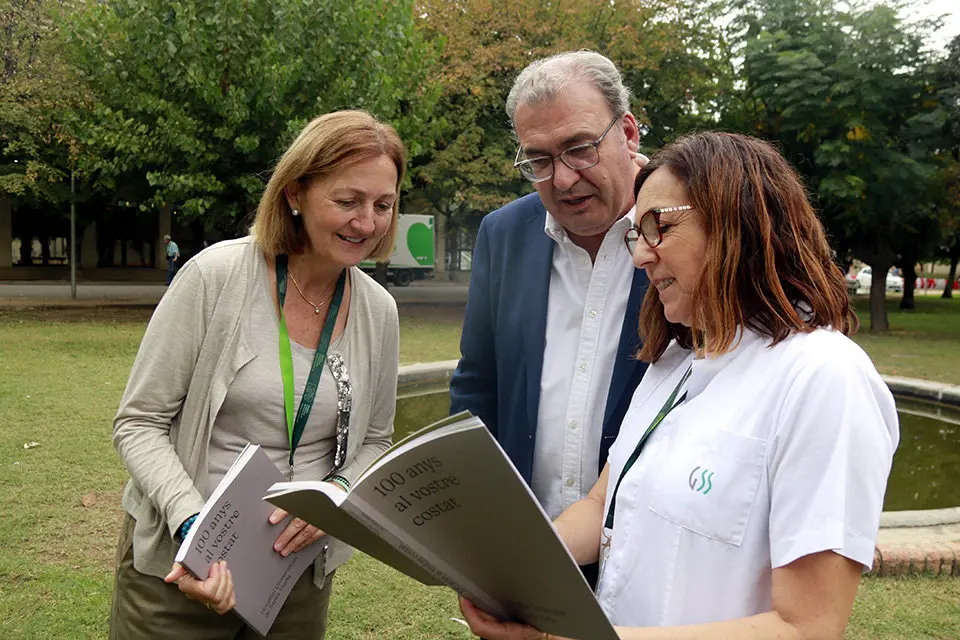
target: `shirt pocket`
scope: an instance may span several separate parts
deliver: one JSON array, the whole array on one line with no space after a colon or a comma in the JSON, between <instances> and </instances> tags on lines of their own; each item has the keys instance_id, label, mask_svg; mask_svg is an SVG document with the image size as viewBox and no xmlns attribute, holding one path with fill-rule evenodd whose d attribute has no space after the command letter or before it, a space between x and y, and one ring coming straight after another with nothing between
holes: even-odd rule
<instances>
[{"instance_id":1,"label":"shirt pocket","mask_svg":"<svg viewBox=\"0 0 960 640\"><path fill-rule=\"evenodd\" d=\"M762 478L767 442L720 429L697 440L686 438L677 443L661 467L661 474L654 486L649 505L650 510L672 523L705 537L736 546L741 544L754 507Z\"/></svg>"}]
</instances>

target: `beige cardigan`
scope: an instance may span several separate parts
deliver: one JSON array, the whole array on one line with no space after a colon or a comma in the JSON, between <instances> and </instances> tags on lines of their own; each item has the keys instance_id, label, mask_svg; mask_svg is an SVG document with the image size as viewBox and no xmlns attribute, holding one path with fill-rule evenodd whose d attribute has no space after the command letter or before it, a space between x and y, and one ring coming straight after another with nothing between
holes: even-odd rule
<instances>
[{"instance_id":1,"label":"beige cardigan","mask_svg":"<svg viewBox=\"0 0 960 640\"><path fill-rule=\"evenodd\" d=\"M249 345L248 311L255 284L268 275L260 248L251 237L214 244L186 263L160 302L147 327L114 422L113 441L131 476L121 504L136 521L134 536L134 567L142 573L163 578L169 571L178 546L173 537L183 520L200 510L205 502L192 479L205 477L211 429L228 390L239 369L259 355ZM395 301L383 288L356 267L350 270L352 288L349 319L345 331L353 331L345 359L354 392L346 463L340 473L352 482L366 466L390 446L395 410L399 344L398 316ZM350 548L332 539L328 551L319 556L314 578L320 587L325 576L349 558Z\"/></svg>"}]
</instances>

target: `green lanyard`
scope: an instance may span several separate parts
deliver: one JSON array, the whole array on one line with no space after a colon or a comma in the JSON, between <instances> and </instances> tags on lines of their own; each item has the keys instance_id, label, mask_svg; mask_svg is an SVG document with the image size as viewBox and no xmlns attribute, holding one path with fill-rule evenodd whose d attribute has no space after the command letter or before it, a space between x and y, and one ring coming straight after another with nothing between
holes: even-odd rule
<instances>
[{"instance_id":1,"label":"green lanyard","mask_svg":"<svg viewBox=\"0 0 960 640\"><path fill-rule=\"evenodd\" d=\"M692 373L692 363L681 378L677 385L638 442L634 451L627 461L615 486L604 527L612 531L614 523L614 515L617 493L624 477L631 468L638 458L650 436L653 432L673 409L684 401L687 395L685 391L677 400L680 390Z\"/></svg>"},{"instance_id":2,"label":"green lanyard","mask_svg":"<svg viewBox=\"0 0 960 640\"><path fill-rule=\"evenodd\" d=\"M314 402L325 362L331 338L343 297L346 277L346 269L339 277L304 391L294 420L294 375L292 355L289 335L283 313L283 309L287 285L288 263L288 256L280 253L276 258L276 275L278 299L280 308L279 329L279 355L284 394L284 403L290 447L289 463L292 471L294 460L294 453L302 436Z\"/></svg>"}]
</instances>

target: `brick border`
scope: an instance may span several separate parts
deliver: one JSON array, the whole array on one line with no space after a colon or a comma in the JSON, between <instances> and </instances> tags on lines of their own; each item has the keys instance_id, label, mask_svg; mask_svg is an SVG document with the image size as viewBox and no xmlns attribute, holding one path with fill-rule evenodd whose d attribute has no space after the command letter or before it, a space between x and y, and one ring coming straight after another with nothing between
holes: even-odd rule
<instances>
[{"instance_id":1,"label":"brick border","mask_svg":"<svg viewBox=\"0 0 960 640\"><path fill-rule=\"evenodd\" d=\"M873 565L869 574L883 577L926 574L960 577L960 541L948 543L938 543L934 542L922 544L909 543L897 544L880 544L875 550Z\"/></svg>"}]
</instances>

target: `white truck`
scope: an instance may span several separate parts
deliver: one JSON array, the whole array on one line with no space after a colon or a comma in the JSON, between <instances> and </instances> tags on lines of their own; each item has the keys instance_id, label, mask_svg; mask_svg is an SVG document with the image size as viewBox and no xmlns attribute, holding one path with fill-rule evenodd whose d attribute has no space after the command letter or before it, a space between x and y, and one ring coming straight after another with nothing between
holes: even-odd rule
<instances>
[{"instance_id":1,"label":"white truck","mask_svg":"<svg viewBox=\"0 0 960 640\"><path fill-rule=\"evenodd\" d=\"M433 215L399 214L398 227L395 246L387 267L387 277L389 282L401 287L409 285L413 281L427 278L432 275L435 264L434 239L434 219ZM361 263L360 268L371 274L375 269L375 262L369 260Z\"/></svg>"}]
</instances>

